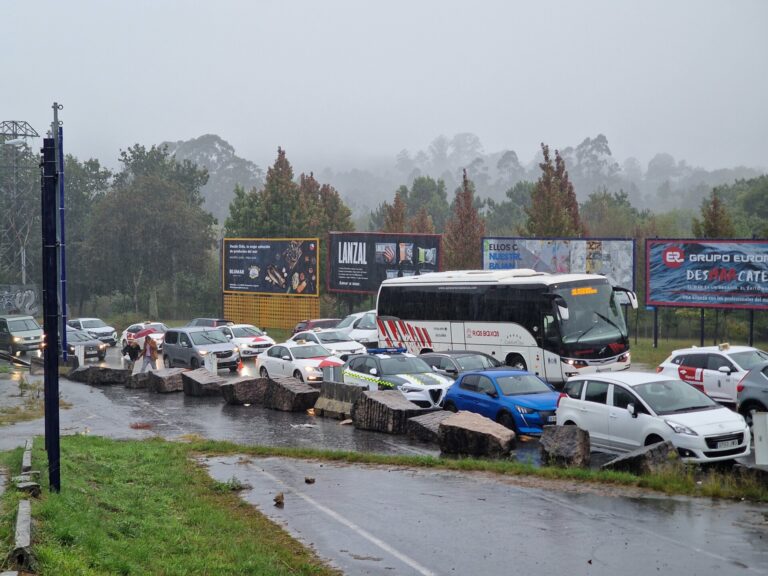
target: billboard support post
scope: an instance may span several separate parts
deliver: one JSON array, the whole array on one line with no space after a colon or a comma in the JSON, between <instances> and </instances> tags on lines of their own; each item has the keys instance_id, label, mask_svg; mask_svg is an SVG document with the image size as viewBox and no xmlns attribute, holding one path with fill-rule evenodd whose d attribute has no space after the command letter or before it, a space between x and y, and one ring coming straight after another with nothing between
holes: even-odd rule
<instances>
[{"instance_id":1,"label":"billboard support post","mask_svg":"<svg viewBox=\"0 0 768 576\"><path fill-rule=\"evenodd\" d=\"M749 310L749 327L748 346L754 346L754 310Z\"/></svg>"},{"instance_id":2,"label":"billboard support post","mask_svg":"<svg viewBox=\"0 0 768 576\"><path fill-rule=\"evenodd\" d=\"M705 309L701 307L700 312L700 346L702 347L704 346L705 322Z\"/></svg>"},{"instance_id":3,"label":"billboard support post","mask_svg":"<svg viewBox=\"0 0 768 576\"><path fill-rule=\"evenodd\" d=\"M658 307L654 307L653 314L653 347L654 349L658 348Z\"/></svg>"}]
</instances>

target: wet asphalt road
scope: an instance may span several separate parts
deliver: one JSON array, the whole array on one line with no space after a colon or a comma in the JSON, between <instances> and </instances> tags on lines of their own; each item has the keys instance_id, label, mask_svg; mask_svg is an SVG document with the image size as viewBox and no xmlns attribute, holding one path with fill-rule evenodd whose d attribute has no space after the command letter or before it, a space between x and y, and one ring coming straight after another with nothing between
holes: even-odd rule
<instances>
[{"instance_id":1,"label":"wet asphalt road","mask_svg":"<svg viewBox=\"0 0 768 576\"><path fill-rule=\"evenodd\" d=\"M209 458L210 474L222 482L235 477L252 487L241 495L346 574L446 574L487 575L520 573L591 574L700 574L705 575L768 574L768 507L694 499L647 496L641 498L599 494L521 487L499 477L454 472L343 465L277 458L247 459ZM190 434L247 444L314 447L396 454L438 454L435 447L387 435L360 431L332 420L242 406L228 406L219 399L190 398L182 394L158 395L117 386L98 389L60 379L62 397L73 406L60 412L62 434L85 433L120 438L145 438L158 435L171 439ZM0 450L22 445L26 438L43 434L43 421L39 420L0 429ZM537 460L536 442L520 443L518 459ZM280 510L273 505L273 496L284 491L286 506ZM117 352L112 348L107 362L117 364ZM131 429L131 423L149 424L149 429ZM313 485L303 482L308 475L317 479Z\"/></svg>"}]
</instances>

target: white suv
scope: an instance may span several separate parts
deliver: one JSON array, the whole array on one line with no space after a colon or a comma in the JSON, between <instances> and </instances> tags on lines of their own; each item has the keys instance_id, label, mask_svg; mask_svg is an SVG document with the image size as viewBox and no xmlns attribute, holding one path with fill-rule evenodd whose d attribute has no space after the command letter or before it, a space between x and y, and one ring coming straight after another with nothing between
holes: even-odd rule
<instances>
[{"instance_id":1,"label":"white suv","mask_svg":"<svg viewBox=\"0 0 768 576\"><path fill-rule=\"evenodd\" d=\"M725 461L750 453L750 432L742 416L718 404L704 394L680 380L659 374L624 372L608 374L591 374L568 379L556 411L557 425L574 425L589 432L591 447L611 452L626 452L663 441L671 441L682 459L697 462Z\"/></svg>"},{"instance_id":2,"label":"white suv","mask_svg":"<svg viewBox=\"0 0 768 576\"><path fill-rule=\"evenodd\" d=\"M336 325L334 329L345 333L353 340L359 342L369 348L373 348L378 347L378 329L376 320L377 316L376 310L369 310L371 311L354 313L347 316L340 322Z\"/></svg>"},{"instance_id":3,"label":"white suv","mask_svg":"<svg viewBox=\"0 0 768 576\"><path fill-rule=\"evenodd\" d=\"M746 346L732 346L724 342L718 346L696 347L676 350L656 368L658 373L685 381L706 394L716 401L724 404L735 405L737 401L737 385L752 367L768 360L768 353L758 349Z\"/></svg>"}]
</instances>

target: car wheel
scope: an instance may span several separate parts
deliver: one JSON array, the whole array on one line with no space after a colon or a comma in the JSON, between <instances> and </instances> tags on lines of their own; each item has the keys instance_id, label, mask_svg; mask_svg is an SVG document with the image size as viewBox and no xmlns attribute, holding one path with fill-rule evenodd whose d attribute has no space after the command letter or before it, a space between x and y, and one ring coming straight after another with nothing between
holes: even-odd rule
<instances>
[{"instance_id":1,"label":"car wheel","mask_svg":"<svg viewBox=\"0 0 768 576\"><path fill-rule=\"evenodd\" d=\"M447 401L444 405L444 410L456 413L458 410L455 404L451 401Z\"/></svg>"},{"instance_id":2,"label":"car wheel","mask_svg":"<svg viewBox=\"0 0 768 576\"><path fill-rule=\"evenodd\" d=\"M665 441L659 436L654 434L650 434L645 440L644 444L645 446L649 446Z\"/></svg>"},{"instance_id":3,"label":"car wheel","mask_svg":"<svg viewBox=\"0 0 768 576\"><path fill-rule=\"evenodd\" d=\"M507 357L505 362L507 366L513 369L518 370L527 371L527 365L523 357L518 354L514 354Z\"/></svg>"},{"instance_id":4,"label":"car wheel","mask_svg":"<svg viewBox=\"0 0 768 576\"><path fill-rule=\"evenodd\" d=\"M756 402L749 402L745 404L740 407L739 412L744 418L746 422L750 429L752 428L753 424L753 417L754 413L759 412L764 412L768 411L768 409L760 403L755 401Z\"/></svg>"},{"instance_id":5,"label":"car wheel","mask_svg":"<svg viewBox=\"0 0 768 576\"><path fill-rule=\"evenodd\" d=\"M170 356L165 355L163 358L163 362L165 367L167 368L171 368L171 361L169 357Z\"/></svg>"},{"instance_id":6,"label":"car wheel","mask_svg":"<svg viewBox=\"0 0 768 576\"><path fill-rule=\"evenodd\" d=\"M265 367L261 367L259 373L261 378L269 378L269 375L267 370Z\"/></svg>"},{"instance_id":7,"label":"car wheel","mask_svg":"<svg viewBox=\"0 0 768 576\"><path fill-rule=\"evenodd\" d=\"M304 380L302 373L298 370L296 370L293 375L294 377L295 378L303 382Z\"/></svg>"},{"instance_id":8,"label":"car wheel","mask_svg":"<svg viewBox=\"0 0 768 576\"><path fill-rule=\"evenodd\" d=\"M121 348L125 348L127 346L127 342L124 338L121 342Z\"/></svg>"},{"instance_id":9,"label":"car wheel","mask_svg":"<svg viewBox=\"0 0 768 576\"><path fill-rule=\"evenodd\" d=\"M501 412L497 418L497 422L502 425L514 431L516 435L519 434L513 417L509 412Z\"/></svg>"},{"instance_id":10,"label":"car wheel","mask_svg":"<svg viewBox=\"0 0 768 576\"><path fill-rule=\"evenodd\" d=\"M198 369L200 366L199 359L198 361L197 357L193 357L190 362L190 365L192 369Z\"/></svg>"}]
</instances>

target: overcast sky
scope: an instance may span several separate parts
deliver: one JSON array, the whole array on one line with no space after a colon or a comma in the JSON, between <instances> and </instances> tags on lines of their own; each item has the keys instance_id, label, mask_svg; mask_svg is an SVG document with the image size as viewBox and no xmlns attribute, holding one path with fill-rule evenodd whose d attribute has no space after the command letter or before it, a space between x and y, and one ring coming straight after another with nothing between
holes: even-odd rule
<instances>
[{"instance_id":1,"label":"overcast sky","mask_svg":"<svg viewBox=\"0 0 768 576\"><path fill-rule=\"evenodd\" d=\"M400 149L423 150L437 134L477 133L488 152L514 148L524 162L531 160L541 140L556 148L578 144L584 137L605 133L617 159L635 156L644 164L659 151L710 169L740 165L768 168L768 1L684 0L443 1L183 0L0 0L2 72L0 120L27 120L42 134L51 120L51 102L62 102L66 151L84 159L92 156L113 167L119 150L135 143L150 144L214 133L229 141L238 153L263 167L272 163L279 144L299 170L316 170L344 158L345 166L369 157L394 157Z\"/></svg>"}]
</instances>

